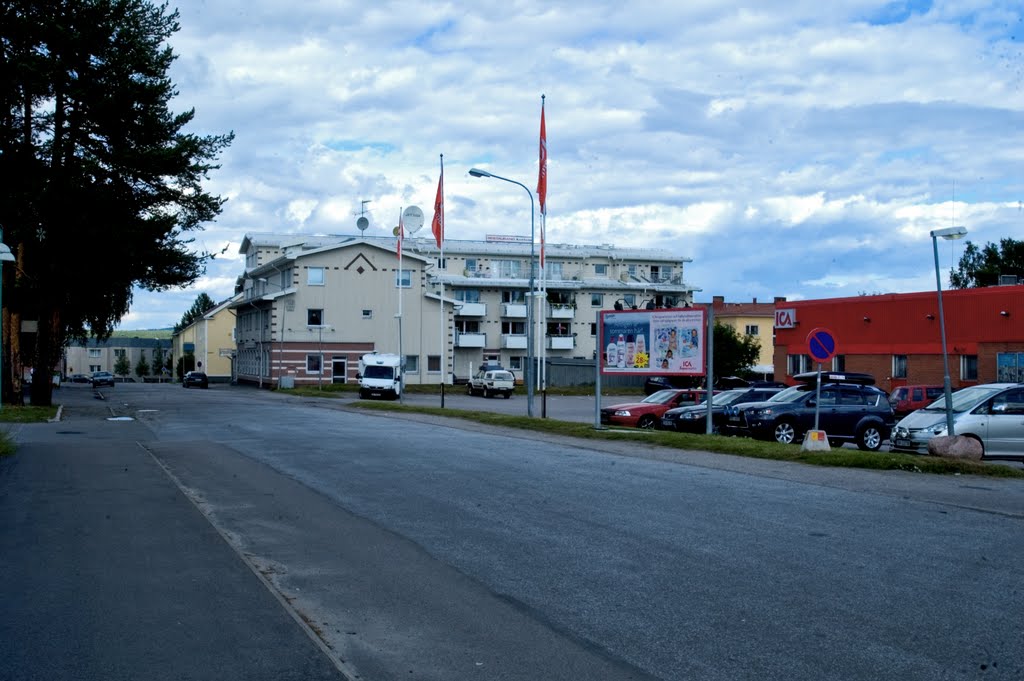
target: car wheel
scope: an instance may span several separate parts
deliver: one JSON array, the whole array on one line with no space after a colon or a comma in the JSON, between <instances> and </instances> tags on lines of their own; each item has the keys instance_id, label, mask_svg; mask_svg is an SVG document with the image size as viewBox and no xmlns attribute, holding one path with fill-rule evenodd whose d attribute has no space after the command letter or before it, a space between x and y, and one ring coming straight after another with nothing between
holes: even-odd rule
<instances>
[{"instance_id":1,"label":"car wheel","mask_svg":"<svg viewBox=\"0 0 1024 681\"><path fill-rule=\"evenodd\" d=\"M510 399L511 395L511 392L505 392L504 394L504 398L506 399Z\"/></svg>"},{"instance_id":2,"label":"car wheel","mask_svg":"<svg viewBox=\"0 0 1024 681\"><path fill-rule=\"evenodd\" d=\"M866 451L877 451L881 446L883 439L882 434L876 425L868 425L861 429L857 438L857 445L859 449Z\"/></svg>"},{"instance_id":3,"label":"car wheel","mask_svg":"<svg viewBox=\"0 0 1024 681\"><path fill-rule=\"evenodd\" d=\"M654 429L656 424L656 420L654 416L648 414L643 416L638 420L637 427L643 429Z\"/></svg>"},{"instance_id":4,"label":"car wheel","mask_svg":"<svg viewBox=\"0 0 1024 681\"><path fill-rule=\"evenodd\" d=\"M490 398L491 394L488 388L484 386L483 391L483 397L486 398Z\"/></svg>"},{"instance_id":5,"label":"car wheel","mask_svg":"<svg viewBox=\"0 0 1024 681\"><path fill-rule=\"evenodd\" d=\"M473 389L471 384L467 384L466 389L466 394L470 396L474 395L473 394Z\"/></svg>"},{"instance_id":6,"label":"car wheel","mask_svg":"<svg viewBox=\"0 0 1024 681\"><path fill-rule=\"evenodd\" d=\"M780 421L775 426L773 433L775 441L784 444L792 444L796 438L796 432L793 424L788 421Z\"/></svg>"}]
</instances>

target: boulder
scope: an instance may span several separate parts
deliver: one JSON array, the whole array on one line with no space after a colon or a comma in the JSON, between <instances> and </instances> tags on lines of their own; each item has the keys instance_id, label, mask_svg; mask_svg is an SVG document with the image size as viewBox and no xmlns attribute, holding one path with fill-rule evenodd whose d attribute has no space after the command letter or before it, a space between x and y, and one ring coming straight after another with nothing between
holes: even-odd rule
<instances>
[{"instance_id":1,"label":"boulder","mask_svg":"<svg viewBox=\"0 0 1024 681\"><path fill-rule=\"evenodd\" d=\"M956 459L966 459L978 461L982 460L983 449L981 443L974 438L963 436L939 436L931 439L928 444L928 454L935 456Z\"/></svg>"}]
</instances>

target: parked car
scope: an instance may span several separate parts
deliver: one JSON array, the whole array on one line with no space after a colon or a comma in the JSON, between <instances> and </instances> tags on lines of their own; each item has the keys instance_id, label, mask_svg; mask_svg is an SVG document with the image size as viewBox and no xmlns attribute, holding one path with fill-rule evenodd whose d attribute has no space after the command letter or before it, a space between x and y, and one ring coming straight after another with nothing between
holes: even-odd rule
<instances>
[{"instance_id":1,"label":"parked car","mask_svg":"<svg viewBox=\"0 0 1024 681\"><path fill-rule=\"evenodd\" d=\"M90 383L91 381L90 377L80 373L79 373L69 375L68 381L72 383Z\"/></svg>"},{"instance_id":2,"label":"parked car","mask_svg":"<svg viewBox=\"0 0 1024 681\"><path fill-rule=\"evenodd\" d=\"M470 378L467 384L467 395L481 394L486 398L501 394L506 399L510 398L514 390L515 381L514 376L510 371L500 368L483 368Z\"/></svg>"},{"instance_id":3,"label":"parked car","mask_svg":"<svg viewBox=\"0 0 1024 681\"><path fill-rule=\"evenodd\" d=\"M912 412L925 407L943 396L944 390L944 385L910 385L894 388L888 399L898 419Z\"/></svg>"},{"instance_id":4,"label":"parked car","mask_svg":"<svg viewBox=\"0 0 1024 681\"><path fill-rule=\"evenodd\" d=\"M963 388L952 394L951 403L955 434L974 438L982 444L984 458L1024 459L1024 383L992 383ZM944 396L928 406L912 413L899 421L893 431L892 450L927 454L928 441L935 437L947 435L946 401Z\"/></svg>"},{"instance_id":5,"label":"parked car","mask_svg":"<svg viewBox=\"0 0 1024 681\"><path fill-rule=\"evenodd\" d=\"M818 427L832 440L855 442L861 450L877 451L890 434L895 418L885 392L867 383L874 378L862 374L839 374L827 373L822 375L820 402L817 398L817 384L807 374L794 377L803 382L778 393L767 401L726 407L723 432L727 434L746 435L762 439L770 439L787 444L802 441L803 435L814 428L816 404L818 412Z\"/></svg>"},{"instance_id":6,"label":"parked car","mask_svg":"<svg viewBox=\"0 0 1024 681\"><path fill-rule=\"evenodd\" d=\"M724 413L727 406L751 402L758 402L766 400L784 389L780 387L742 388L724 391L713 395L711 406L713 432L719 432L724 422ZM706 432L706 420L708 407L706 400L696 405L680 407L668 410L662 416L661 425L663 429L685 432L702 433Z\"/></svg>"},{"instance_id":7,"label":"parked car","mask_svg":"<svg viewBox=\"0 0 1024 681\"><path fill-rule=\"evenodd\" d=\"M206 373L198 371L189 371L183 375L182 384L184 388L197 387L205 389L208 388L208 377Z\"/></svg>"},{"instance_id":8,"label":"parked car","mask_svg":"<svg viewBox=\"0 0 1024 681\"><path fill-rule=\"evenodd\" d=\"M657 427L664 412L675 407L695 404L704 399L705 391L692 389L671 389L659 391L646 397L642 401L618 404L607 407L602 407L600 411L600 420L602 424L615 425L648 429Z\"/></svg>"},{"instance_id":9,"label":"parked car","mask_svg":"<svg viewBox=\"0 0 1024 681\"><path fill-rule=\"evenodd\" d=\"M91 374L90 382L93 388L106 385L112 387L114 386L115 380L112 373L105 371L96 371Z\"/></svg>"}]
</instances>

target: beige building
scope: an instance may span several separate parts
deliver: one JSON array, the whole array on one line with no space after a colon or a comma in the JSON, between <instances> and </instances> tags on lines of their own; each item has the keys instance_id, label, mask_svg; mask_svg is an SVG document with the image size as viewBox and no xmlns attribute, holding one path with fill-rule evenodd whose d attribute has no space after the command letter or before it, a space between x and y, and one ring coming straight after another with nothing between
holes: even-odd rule
<instances>
[{"instance_id":1,"label":"beige building","mask_svg":"<svg viewBox=\"0 0 1024 681\"><path fill-rule=\"evenodd\" d=\"M195 370L206 372L211 382L230 382L234 379L233 370L233 360L235 353L235 311L231 306L241 298L236 295L211 309L172 336L174 358L181 358L191 353L195 357Z\"/></svg>"},{"instance_id":2,"label":"beige building","mask_svg":"<svg viewBox=\"0 0 1024 681\"><path fill-rule=\"evenodd\" d=\"M590 360L596 356L597 312L612 309L616 303L655 309L691 306L694 287L685 282L683 267L689 259L656 250L555 244L547 244L543 284L538 270L533 271L534 296L531 292L531 245L528 239L494 236L484 241L445 241L443 255L433 238L405 238L400 269L395 238L352 236L318 237L248 234L240 247L247 266L236 287L239 298L229 306L236 313L237 379L267 387L280 383L309 384L355 381L360 355L372 351L402 354L406 360L406 382L416 384L464 379L484 360L498 361L522 379L527 362L529 340L528 305L534 303L534 355L539 359L571 358Z\"/></svg>"},{"instance_id":3,"label":"beige building","mask_svg":"<svg viewBox=\"0 0 1024 681\"><path fill-rule=\"evenodd\" d=\"M751 368L752 373L771 374L774 370L774 338L773 334L776 303L784 302L785 298L776 297L772 303L758 303L756 298L750 303L726 303L723 296L714 296L711 304L715 321L732 328L741 336L752 336L760 342L760 351L757 364Z\"/></svg>"},{"instance_id":4,"label":"beige building","mask_svg":"<svg viewBox=\"0 0 1024 681\"><path fill-rule=\"evenodd\" d=\"M115 373L115 368L122 356L126 358L129 371L127 377L133 380L156 379L164 375L154 363L165 364L167 358L171 353L171 341L167 339L117 336L101 342L91 338L86 344L74 343L65 348L63 360L62 372L65 378L78 374L87 376L96 371L104 371ZM136 369L141 359L145 359L149 370L143 377L137 376Z\"/></svg>"}]
</instances>

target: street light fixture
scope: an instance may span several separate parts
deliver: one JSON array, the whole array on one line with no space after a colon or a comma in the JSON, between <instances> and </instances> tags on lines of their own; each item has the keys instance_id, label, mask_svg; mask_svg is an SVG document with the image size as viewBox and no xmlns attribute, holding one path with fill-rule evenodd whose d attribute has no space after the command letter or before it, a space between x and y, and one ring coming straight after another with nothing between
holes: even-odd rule
<instances>
[{"instance_id":1,"label":"street light fixture","mask_svg":"<svg viewBox=\"0 0 1024 681\"><path fill-rule=\"evenodd\" d=\"M14 262L17 260L8 246L0 241L0 310L2 310L2 264L5 262ZM0 385L2 385L2 379L3 375L2 366L2 320L0 320ZM2 409L2 395L0 395L0 409ZM2 230L0 230L0 240L2 240Z\"/></svg>"},{"instance_id":2,"label":"street light fixture","mask_svg":"<svg viewBox=\"0 0 1024 681\"><path fill-rule=\"evenodd\" d=\"M944 373L944 390L947 426L947 435L951 437L955 436L951 397L952 392L951 386L943 308L942 293L937 245L937 239L955 240L963 238L968 232L964 226L955 226L949 228L933 230L930 233L932 239L938 298L938 305Z\"/></svg>"},{"instance_id":3,"label":"street light fixture","mask_svg":"<svg viewBox=\"0 0 1024 681\"><path fill-rule=\"evenodd\" d=\"M534 391L533 387L534 363L534 339L535 333L534 308L536 304L535 291L535 247L534 204L533 194L527 186L517 181L476 168L472 168L468 171L470 176L492 178L508 182L522 187L528 194L531 206L531 236L529 285L531 301L527 308L527 324L529 331L527 338L527 369L524 376L527 389L527 417L533 417L533 411Z\"/></svg>"}]
</instances>

